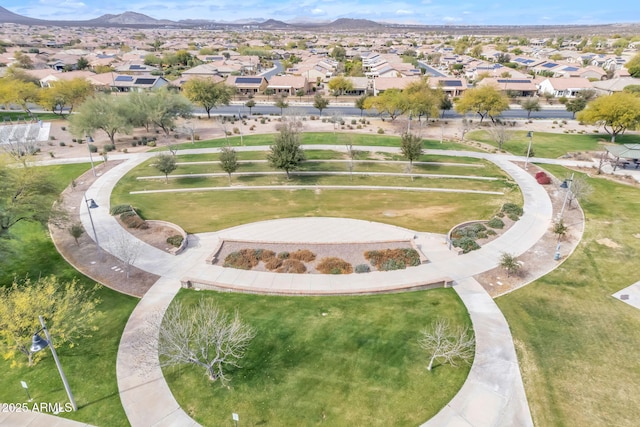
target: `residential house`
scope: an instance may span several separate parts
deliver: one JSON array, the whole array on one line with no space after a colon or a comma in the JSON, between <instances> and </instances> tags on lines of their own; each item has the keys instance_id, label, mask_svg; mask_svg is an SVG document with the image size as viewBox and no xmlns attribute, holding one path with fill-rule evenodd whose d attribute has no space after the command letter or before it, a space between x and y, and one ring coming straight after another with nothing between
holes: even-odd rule
<instances>
[{"instance_id":1,"label":"residential house","mask_svg":"<svg viewBox=\"0 0 640 427\"><path fill-rule=\"evenodd\" d=\"M442 89L444 93L451 97L457 97L461 95L465 91L468 89L468 86L465 79L455 78L431 77L428 81L430 87L434 89L438 88Z\"/></svg>"},{"instance_id":2,"label":"residential house","mask_svg":"<svg viewBox=\"0 0 640 427\"><path fill-rule=\"evenodd\" d=\"M421 77L381 77L372 80L373 95L378 95L386 90L393 89L397 89L402 90L412 82L416 82L421 80Z\"/></svg>"},{"instance_id":3,"label":"residential house","mask_svg":"<svg viewBox=\"0 0 640 427\"><path fill-rule=\"evenodd\" d=\"M276 95L281 95L285 94L289 96L295 96L298 91L302 91L305 95L310 92L310 85L305 76L298 76L286 75L284 76L274 76L268 81L267 89L272 89Z\"/></svg>"},{"instance_id":4,"label":"residential house","mask_svg":"<svg viewBox=\"0 0 640 427\"><path fill-rule=\"evenodd\" d=\"M125 75L114 76L112 87L114 91L121 92L139 92L147 90L159 89L169 84L169 81L160 76L144 75L139 76Z\"/></svg>"},{"instance_id":5,"label":"residential house","mask_svg":"<svg viewBox=\"0 0 640 427\"><path fill-rule=\"evenodd\" d=\"M596 91L597 94L604 95L612 94L614 93L623 91L625 87L632 85L640 85L640 78L626 77L621 77L608 80L598 81L592 83L593 87Z\"/></svg>"},{"instance_id":6,"label":"residential house","mask_svg":"<svg viewBox=\"0 0 640 427\"><path fill-rule=\"evenodd\" d=\"M547 94L551 94L555 97L560 97L573 98L580 92L586 90L593 89L593 85L588 79L577 77L569 77L567 78L548 78L542 81L539 86L538 91L541 95Z\"/></svg>"},{"instance_id":7,"label":"residential house","mask_svg":"<svg viewBox=\"0 0 640 427\"><path fill-rule=\"evenodd\" d=\"M115 70L116 72L121 73L137 75L145 75L149 74L153 72L158 72L159 70L157 67L145 65L146 64L139 62L140 63L127 62L123 64L116 67Z\"/></svg>"},{"instance_id":8,"label":"residential house","mask_svg":"<svg viewBox=\"0 0 640 427\"><path fill-rule=\"evenodd\" d=\"M493 86L495 87L509 96L526 97L535 95L538 89L533 79L529 78L522 79L506 78L485 78L476 84L478 87L487 86Z\"/></svg>"},{"instance_id":9,"label":"residential house","mask_svg":"<svg viewBox=\"0 0 640 427\"><path fill-rule=\"evenodd\" d=\"M229 86L234 87L237 93L246 95L251 94L257 94L263 92L267 89L268 81L264 77L260 76L230 76L226 79L225 84Z\"/></svg>"}]
</instances>

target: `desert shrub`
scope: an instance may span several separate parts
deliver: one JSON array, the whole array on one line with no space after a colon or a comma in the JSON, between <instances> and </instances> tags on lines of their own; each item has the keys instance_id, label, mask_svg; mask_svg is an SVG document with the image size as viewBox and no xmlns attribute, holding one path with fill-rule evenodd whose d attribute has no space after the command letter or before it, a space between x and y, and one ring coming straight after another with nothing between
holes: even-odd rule
<instances>
[{"instance_id":1,"label":"desert shrub","mask_svg":"<svg viewBox=\"0 0 640 427\"><path fill-rule=\"evenodd\" d=\"M256 254L260 261L267 262L272 259L276 259L275 258L276 255L274 251L268 250L264 250L260 249L260 255Z\"/></svg>"},{"instance_id":2,"label":"desert shrub","mask_svg":"<svg viewBox=\"0 0 640 427\"><path fill-rule=\"evenodd\" d=\"M294 259L287 259L282 262L282 266L275 270L279 273L288 273L301 274L306 272L306 267L302 261Z\"/></svg>"},{"instance_id":3,"label":"desert shrub","mask_svg":"<svg viewBox=\"0 0 640 427\"><path fill-rule=\"evenodd\" d=\"M134 213L128 214L130 213L123 213L120 217L125 224L126 224L128 228L138 228L142 229L149 228L145 221L138 216Z\"/></svg>"},{"instance_id":4,"label":"desert shrub","mask_svg":"<svg viewBox=\"0 0 640 427\"><path fill-rule=\"evenodd\" d=\"M385 129L379 128L378 127L377 133L379 134L383 134L385 133L384 130Z\"/></svg>"},{"instance_id":5,"label":"desert shrub","mask_svg":"<svg viewBox=\"0 0 640 427\"><path fill-rule=\"evenodd\" d=\"M463 227L457 229L452 232L452 239L460 239L464 237L470 238L474 240L479 238L483 238L487 237L487 233L486 235L487 227L480 223L476 223Z\"/></svg>"},{"instance_id":6,"label":"desert shrub","mask_svg":"<svg viewBox=\"0 0 640 427\"><path fill-rule=\"evenodd\" d=\"M350 274L353 272L353 268L351 264L340 258L334 257L326 257L321 259L316 268L320 273L326 274Z\"/></svg>"},{"instance_id":7,"label":"desert shrub","mask_svg":"<svg viewBox=\"0 0 640 427\"><path fill-rule=\"evenodd\" d=\"M177 234L169 237L166 240L167 243L175 247L180 247L184 239L182 235Z\"/></svg>"},{"instance_id":8,"label":"desert shrub","mask_svg":"<svg viewBox=\"0 0 640 427\"><path fill-rule=\"evenodd\" d=\"M463 251L463 253L467 253L473 250L479 249L480 247L475 240L470 237L464 237L452 240L453 246L461 248Z\"/></svg>"},{"instance_id":9,"label":"desert shrub","mask_svg":"<svg viewBox=\"0 0 640 427\"><path fill-rule=\"evenodd\" d=\"M407 248L400 248L398 249L391 249L367 251L364 255L367 260L371 262L378 270L385 271L392 269L406 268L406 266L415 266L420 265L420 259L419 255L415 249Z\"/></svg>"},{"instance_id":10,"label":"desert shrub","mask_svg":"<svg viewBox=\"0 0 640 427\"><path fill-rule=\"evenodd\" d=\"M312 251L306 249L302 249L296 251L292 253L290 253L290 259L303 261L304 262L310 262L315 260L316 256Z\"/></svg>"},{"instance_id":11,"label":"desert shrub","mask_svg":"<svg viewBox=\"0 0 640 427\"><path fill-rule=\"evenodd\" d=\"M129 210L129 211L122 212L120 215L120 219L124 220L125 219L134 216L136 216L136 214L133 210Z\"/></svg>"},{"instance_id":12,"label":"desert shrub","mask_svg":"<svg viewBox=\"0 0 640 427\"><path fill-rule=\"evenodd\" d=\"M357 264L355 268L355 273L366 273L370 272L370 266L367 264Z\"/></svg>"},{"instance_id":13,"label":"desert shrub","mask_svg":"<svg viewBox=\"0 0 640 427\"><path fill-rule=\"evenodd\" d=\"M495 217L488 221L487 226L496 229L500 229L504 228L504 223L500 218L496 217Z\"/></svg>"},{"instance_id":14,"label":"desert shrub","mask_svg":"<svg viewBox=\"0 0 640 427\"><path fill-rule=\"evenodd\" d=\"M134 140L132 142L131 140L131 145L132 147L136 147L138 145L138 141Z\"/></svg>"},{"instance_id":15,"label":"desert shrub","mask_svg":"<svg viewBox=\"0 0 640 427\"><path fill-rule=\"evenodd\" d=\"M381 264L378 268L381 271L390 271L394 270L405 269L406 265L404 261L403 260L395 259L387 259L386 261Z\"/></svg>"},{"instance_id":16,"label":"desert shrub","mask_svg":"<svg viewBox=\"0 0 640 427\"><path fill-rule=\"evenodd\" d=\"M156 142L154 141L148 141L146 145L150 147L156 147Z\"/></svg>"},{"instance_id":17,"label":"desert shrub","mask_svg":"<svg viewBox=\"0 0 640 427\"><path fill-rule=\"evenodd\" d=\"M59 144L59 146L63 147L66 146L66 143L62 141L60 141Z\"/></svg>"},{"instance_id":18,"label":"desert shrub","mask_svg":"<svg viewBox=\"0 0 640 427\"><path fill-rule=\"evenodd\" d=\"M288 259L290 255L289 252L285 251L278 253L277 256L280 259Z\"/></svg>"},{"instance_id":19,"label":"desert shrub","mask_svg":"<svg viewBox=\"0 0 640 427\"><path fill-rule=\"evenodd\" d=\"M97 146L93 145L94 144L90 144L89 143L88 148L91 153L97 153L98 151L98 150Z\"/></svg>"},{"instance_id":20,"label":"desert shrub","mask_svg":"<svg viewBox=\"0 0 640 427\"><path fill-rule=\"evenodd\" d=\"M501 210L511 219L515 221L517 221L519 218L523 213L523 208L513 203L505 203L502 208Z\"/></svg>"},{"instance_id":21,"label":"desert shrub","mask_svg":"<svg viewBox=\"0 0 640 427\"><path fill-rule=\"evenodd\" d=\"M277 269L282 266L283 262L283 260L279 258L275 257L271 258L265 262L265 268L268 270L272 271Z\"/></svg>"},{"instance_id":22,"label":"desert shrub","mask_svg":"<svg viewBox=\"0 0 640 427\"><path fill-rule=\"evenodd\" d=\"M231 253L225 258L223 266L233 268L240 269L249 270L256 266L259 261L255 254L256 251L252 249L243 249Z\"/></svg>"},{"instance_id":23,"label":"desert shrub","mask_svg":"<svg viewBox=\"0 0 640 427\"><path fill-rule=\"evenodd\" d=\"M536 180L539 184L544 185L552 184L551 183L551 178L547 175L543 173L544 174L539 177L536 176Z\"/></svg>"},{"instance_id":24,"label":"desert shrub","mask_svg":"<svg viewBox=\"0 0 640 427\"><path fill-rule=\"evenodd\" d=\"M112 144L105 144L103 147L103 151L108 152L114 151L116 147Z\"/></svg>"},{"instance_id":25,"label":"desert shrub","mask_svg":"<svg viewBox=\"0 0 640 427\"><path fill-rule=\"evenodd\" d=\"M110 210L110 214L113 215L118 215L127 212L133 211L133 209L130 205L126 204L119 204L121 205L116 205L111 208Z\"/></svg>"},{"instance_id":26,"label":"desert shrub","mask_svg":"<svg viewBox=\"0 0 640 427\"><path fill-rule=\"evenodd\" d=\"M486 231L487 235L494 236L497 234L495 230L491 229L490 229Z\"/></svg>"}]
</instances>

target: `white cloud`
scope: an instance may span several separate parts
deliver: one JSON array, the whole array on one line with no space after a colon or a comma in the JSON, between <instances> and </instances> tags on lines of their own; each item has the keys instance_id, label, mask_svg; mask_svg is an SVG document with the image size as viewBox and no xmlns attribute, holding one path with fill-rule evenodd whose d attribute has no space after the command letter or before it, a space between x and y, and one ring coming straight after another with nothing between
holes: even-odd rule
<instances>
[{"instance_id":1,"label":"white cloud","mask_svg":"<svg viewBox=\"0 0 640 427\"><path fill-rule=\"evenodd\" d=\"M316 8L311 11L311 13L314 15L324 15L325 13L325 11L319 8Z\"/></svg>"},{"instance_id":2,"label":"white cloud","mask_svg":"<svg viewBox=\"0 0 640 427\"><path fill-rule=\"evenodd\" d=\"M413 15L414 13L413 11L404 9L399 9L394 13L397 15Z\"/></svg>"},{"instance_id":3,"label":"white cloud","mask_svg":"<svg viewBox=\"0 0 640 427\"><path fill-rule=\"evenodd\" d=\"M441 19L446 22L458 22L462 21L462 19L458 17L446 16Z\"/></svg>"}]
</instances>

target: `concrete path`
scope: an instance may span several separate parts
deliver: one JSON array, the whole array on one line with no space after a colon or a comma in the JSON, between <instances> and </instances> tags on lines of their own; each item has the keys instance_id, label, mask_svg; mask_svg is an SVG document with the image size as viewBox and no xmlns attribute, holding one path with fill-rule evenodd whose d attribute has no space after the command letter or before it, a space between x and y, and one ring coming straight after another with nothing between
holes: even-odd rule
<instances>
[{"instance_id":1,"label":"concrete path","mask_svg":"<svg viewBox=\"0 0 640 427\"><path fill-rule=\"evenodd\" d=\"M331 239L343 238L384 240L390 236L413 239L432 262L411 269L346 276L307 275L303 276L227 269L203 263L221 238L242 237L273 239L276 221L267 221L213 233L207 233L191 237L189 248L180 256L173 256L136 240L109 215L109 199L113 187L126 172L154 154L150 153L128 156L126 161L99 178L87 192L87 197L95 199L100 208L91 209L91 218L84 202L80 207L81 222L90 231L92 217L100 247L116 255L120 241L126 238L132 244L141 244L142 251L135 266L162 276L140 302L127 323L118 354L117 373L122 404L133 426L166 425L196 425L177 404L160 372L154 350L141 352L139 346L150 335L152 346L157 344L157 321L164 312L179 288L179 280L186 276L201 276L239 288L248 287L283 290L332 291L348 289L349 293L421 282L437 277L450 276L457 282L454 287L469 310L477 340L476 357L468 379L453 400L425 426L463 426L490 427L502 425L532 426L532 422L508 325L494 302L472 276L497 266L502 252L519 255L535 244L551 225L552 207L546 192L524 171L512 163L510 156L435 150L435 154L483 158L492 161L513 177L523 192L525 215L502 236L477 251L459 256L448 250L441 236L356 220L305 218L281 221L290 232L277 231L278 241L302 241L301 237ZM394 147L357 147L362 150L398 152ZM344 147L316 145L308 148L344 150ZM180 152L191 153L217 152L217 148ZM267 147L235 147L240 151L260 150ZM329 228L339 237L326 235ZM322 221L331 221L330 227L322 226Z\"/></svg>"}]
</instances>

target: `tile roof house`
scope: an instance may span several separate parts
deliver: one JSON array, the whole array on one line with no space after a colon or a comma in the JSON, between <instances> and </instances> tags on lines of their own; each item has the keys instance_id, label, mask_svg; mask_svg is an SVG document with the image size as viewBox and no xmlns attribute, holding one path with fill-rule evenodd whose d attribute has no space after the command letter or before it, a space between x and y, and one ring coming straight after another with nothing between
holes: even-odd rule
<instances>
[{"instance_id":1,"label":"tile roof house","mask_svg":"<svg viewBox=\"0 0 640 427\"><path fill-rule=\"evenodd\" d=\"M260 76L229 76L225 82L226 85L234 87L238 93L245 94L256 94L262 92L267 89L268 82L264 77Z\"/></svg>"},{"instance_id":2,"label":"tile roof house","mask_svg":"<svg viewBox=\"0 0 640 427\"><path fill-rule=\"evenodd\" d=\"M127 75L116 75L113 80L113 90L119 92L129 92L151 90L163 87L169 84L169 81L160 76L144 75L137 76Z\"/></svg>"},{"instance_id":3,"label":"tile roof house","mask_svg":"<svg viewBox=\"0 0 640 427\"><path fill-rule=\"evenodd\" d=\"M148 66L141 62L127 62L115 68L115 71L119 73L136 74L141 75L159 71L158 67Z\"/></svg>"},{"instance_id":4,"label":"tile roof house","mask_svg":"<svg viewBox=\"0 0 640 427\"><path fill-rule=\"evenodd\" d=\"M490 85L512 96L534 96L536 93L538 88L532 78L519 79L509 78L485 78L476 85L480 87Z\"/></svg>"},{"instance_id":5,"label":"tile roof house","mask_svg":"<svg viewBox=\"0 0 640 427\"><path fill-rule=\"evenodd\" d=\"M459 96L468 89L468 86L465 79L456 78L440 77L432 77L428 79L429 86L433 89L441 88L449 97L455 97Z\"/></svg>"},{"instance_id":6,"label":"tile roof house","mask_svg":"<svg viewBox=\"0 0 640 427\"><path fill-rule=\"evenodd\" d=\"M542 81L539 85L538 92L542 95L546 93L552 94L555 97L563 97L572 98L576 96L579 92L590 89L594 89L592 84L587 78L573 77L566 78L548 78Z\"/></svg>"},{"instance_id":7,"label":"tile roof house","mask_svg":"<svg viewBox=\"0 0 640 427\"><path fill-rule=\"evenodd\" d=\"M598 94L610 94L623 91L625 87L632 85L640 85L640 78L626 77L619 78L615 78L610 80L597 81L592 83L593 87Z\"/></svg>"},{"instance_id":8,"label":"tile roof house","mask_svg":"<svg viewBox=\"0 0 640 427\"><path fill-rule=\"evenodd\" d=\"M310 85L305 76L301 76L284 75L286 76L273 76L268 82L267 89L273 89L276 95L281 94L279 95L285 94L293 96L300 90L306 94L310 93Z\"/></svg>"},{"instance_id":9,"label":"tile roof house","mask_svg":"<svg viewBox=\"0 0 640 427\"><path fill-rule=\"evenodd\" d=\"M383 77L377 78L372 80L373 94L378 95L386 90L393 89L398 89L402 90L412 82L416 82L421 80L421 77Z\"/></svg>"}]
</instances>

